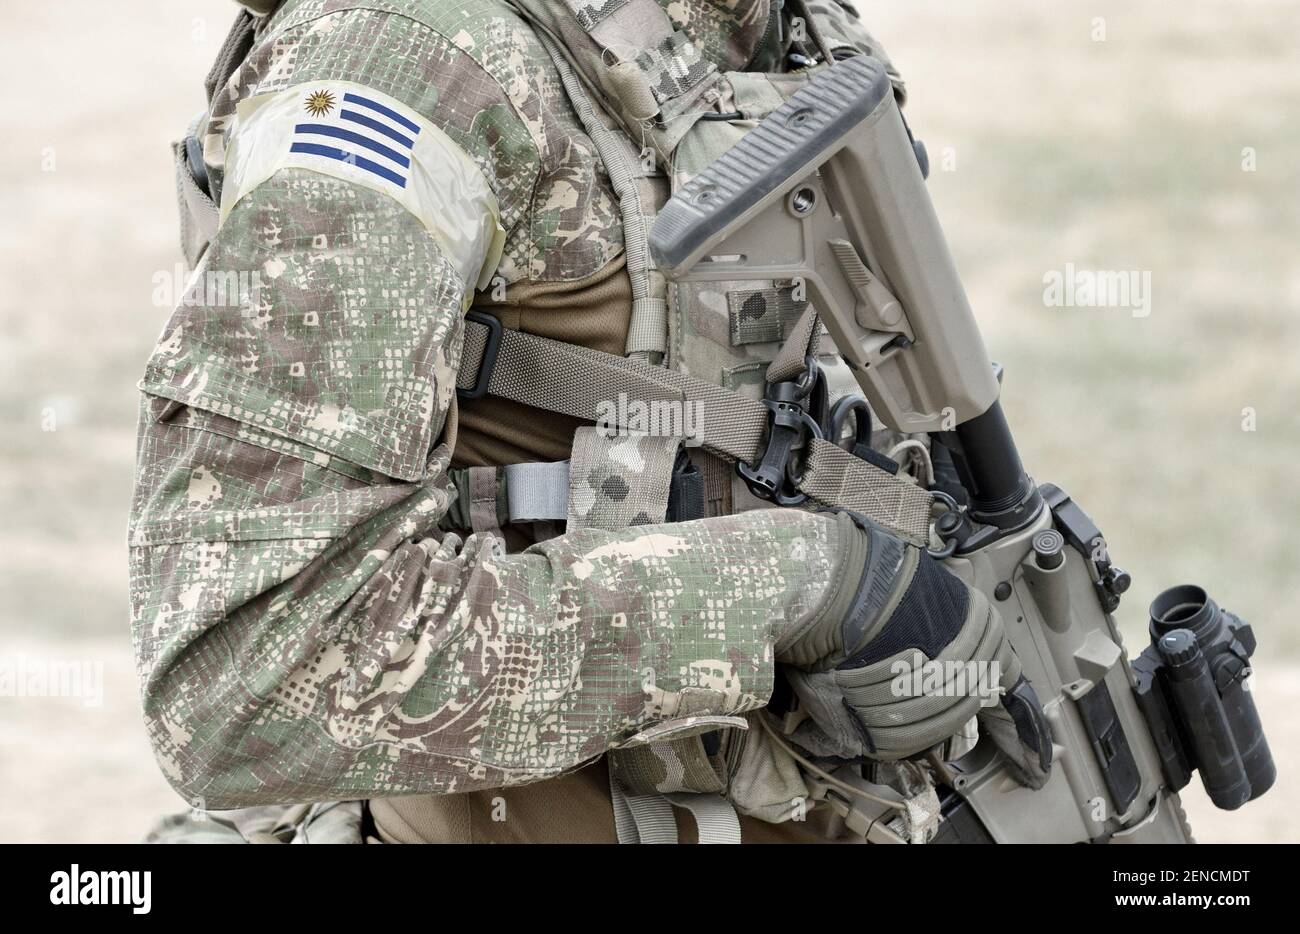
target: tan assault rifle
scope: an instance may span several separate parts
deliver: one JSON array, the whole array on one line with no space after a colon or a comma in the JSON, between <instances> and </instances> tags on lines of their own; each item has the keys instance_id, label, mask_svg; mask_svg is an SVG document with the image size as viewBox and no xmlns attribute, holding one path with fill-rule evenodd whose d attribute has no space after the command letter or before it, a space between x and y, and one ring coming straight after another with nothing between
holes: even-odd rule
<instances>
[{"instance_id":1,"label":"tan assault rifle","mask_svg":"<svg viewBox=\"0 0 1300 934\"><path fill-rule=\"evenodd\" d=\"M1152 645L1131 665L1113 616L1130 578L1111 563L1101 531L1065 493L1053 485L1036 486L1026 474L999 403L999 384L928 194L913 142L897 107L883 65L860 55L829 66L676 195L659 215L649 240L654 260L668 278L698 281L773 279L801 284L874 411L891 429L930 434L933 455L952 465L960 498L936 494L950 506L933 521L947 568L985 593L1000 612L1051 727L1053 761L1049 781L1037 792L1017 784L986 739L952 762L932 751L927 759L943 801L936 839L954 842L1190 842L1190 834L1176 792L1197 768L1216 805L1231 808L1263 793L1273 782L1273 765L1246 683L1254 640L1248 625L1219 607L1197 586L1165 591L1151 607ZM889 789L866 780L860 763L831 764L833 782L810 774L813 797L828 800L850 826L878 841L899 838L886 828ZM868 794L844 794L843 783Z\"/></svg>"}]
</instances>

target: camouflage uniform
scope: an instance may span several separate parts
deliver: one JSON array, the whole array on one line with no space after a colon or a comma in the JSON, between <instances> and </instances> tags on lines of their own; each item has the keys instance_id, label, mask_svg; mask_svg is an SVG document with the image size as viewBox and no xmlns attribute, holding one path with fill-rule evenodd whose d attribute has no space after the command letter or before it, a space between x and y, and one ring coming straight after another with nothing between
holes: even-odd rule
<instances>
[{"instance_id":1,"label":"camouflage uniform","mask_svg":"<svg viewBox=\"0 0 1300 934\"><path fill-rule=\"evenodd\" d=\"M472 508L450 470L501 459L500 452L555 458L556 439L573 440L573 423L539 421L531 444L510 433L534 414L490 401L459 412L455 394L468 306L501 304L484 286L494 271L511 295L531 297L533 330L546 333L546 309L590 293L603 309L622 280L623 244L618 205L599 157L536 34L503 0L288 0L269 18L198 126L208 184L222 220L210 243L190 245L197 275L255 272L259 287L232 303L201 293L174 310L145 369L130 543L134 639L150 737L166 778L192 803L215 808L497 789L564 775L620 746L715 729L767 704L781 636L800 632L829 605L841 605L863 571L862 532L850 521L797 510L758 510L678 524L629 506L594 476L591 498L572 502L568 533L514 551L496 534L451 531ZM355 172L284 163L249 181L254 103L322 90L331 81L362 87L394 119L446 146L449 171L486 184L474 200L456 195L423 214ZM665 4L712 67L743 69L767 21L767 3ZM716 298L736 345L783 339L793 308L775 284L750 296ZM594 348L622 342L626 319L567 337ZM706 358L695 369L724 384L730 377Z\"/></svg>"},{"instance_id":2,"label":"camouflage uniform","mask_svg":"<svg viewBox=\"0 0 1300 934\"><path fill-rule=\"evenodd\" d=\"M135 641L150 734L165 775L187 798L215 807L488 788L556 776L679 714L737 714L763 706L772 687L774 638L818 608L834 579L848 528L822 516L782 510L620 531L581 530L508 555L498 536L441 534L437 525L454 498L444 428L452 402L465 307L479 270L458 269L412 214L378 192L302 168L284 168L230 208L198 269L259 271L257 296L233 308L196 301L175 310L146 369L130 540ZM498 271L509 282L573 282L595 274L620 252L619 226L607 182L545 55L528 28L500 2L293 0L280 9L212 107L202 131L209 179L219 194L237 102L322 79L356 80L409 106L457 143L491 186L507 236Z\"/></svg>"}]
</instances>

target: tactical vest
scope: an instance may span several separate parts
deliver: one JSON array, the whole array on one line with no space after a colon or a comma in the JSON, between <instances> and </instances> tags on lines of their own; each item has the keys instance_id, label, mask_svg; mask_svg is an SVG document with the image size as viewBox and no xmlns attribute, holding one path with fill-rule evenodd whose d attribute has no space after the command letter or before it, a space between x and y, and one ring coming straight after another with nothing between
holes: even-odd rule
<instances>
[{"instance_id":1,"label":"tactical vest","mask_svg":"<svg viewBox=\"0 0 1300 934\"><path fill-rule=\"evenodd\" d=\"M599 154L619 202L632 304L624 356L611 355L505 329L496 317L470 310L457 389L461 403L488 394L594 423L577 429L568 461L452 470L459 496L445 525L478 531L518 524L609 528L715 516L773 504L858 510L916 545L928 543L930 495L876 449L900 439L872 431L869 411L843 361L821 347L821 326L793 281L669 282L652 266L647 233L664 202L809 80L816 57L882 53L862 27L834 0L798 4L799 22L775 0L742 0L731 7L741 58L712 53L655 0L508 0L550 53L570 101ZM782 759L745 718L706 715L717 697L703 690L696 715L682 708L663 728L653 727L607 755L619 840L648 842L676 839L671 807L690 809L704 839L720 842L739 838L732 806L771 821L808 792L792 762ZM176 148L183 245L192 264L216 230L216 208L203 189L202 158L192 137ZM209 97L223 85L250 49L261 16L274 11L278 0L240 0L246 8L207 79ZM774 455L778 434L789 447ZM896 96L904 91L892 68Z\"/></svg>"}]
</instances>

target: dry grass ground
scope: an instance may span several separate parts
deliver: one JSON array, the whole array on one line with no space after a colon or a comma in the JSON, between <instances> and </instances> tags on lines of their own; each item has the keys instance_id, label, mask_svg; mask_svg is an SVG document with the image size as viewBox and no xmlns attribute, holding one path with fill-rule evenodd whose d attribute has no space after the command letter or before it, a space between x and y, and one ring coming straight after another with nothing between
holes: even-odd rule
<instances>
[{"instance_id":1,"label":"dry grass ground","mask_svg":"<svg viewBox=\"0 0 1300 934\"><path fill-rule=\"evenodd\" d=\"M1185 579L1201 582L1255 624L1261 641L1258 698L1282 772L1274 792L1236 814L1215 813L1197 792L1187 798L1201 840L1300 840L1300 820L1292 806L1300 745L1297 601L1300 577L1297 391L1300 387L1300 199L1300 87L1294 72L1300 2L1190 0L1176 5L1095 0L869 3L859 3L910 82L909 118L935 161L932 189L993 353L1006 367L1006 406L1034 476L1061 484L1089 509L1136 582L1123 612L1131 647L1140 647L1142 607L1159 588ZM169 309L153 304L154 277L177 261L168 144L201 103L201 80L233 13L227 0L190 0L137 6L81 0L8 8L0 43L0 431L0 660L23 656L103 664L104 704L90 709L76 699L0 699L0 838L8 840L120 840L137 838L152 816L178 803L153 766L140 723L126 627L124 529L131 474L137 374ZM1079 268L1150 271L1152 313L1043 306L1043 275L1071 263ZM1256 172L1241 170L1246 147L1255 152ZM1246 408L1255 412L1257 431L1241 430ZM1098 16L1104 19L1105 41L1093 41Z\"/></svg>"}]
</instances>

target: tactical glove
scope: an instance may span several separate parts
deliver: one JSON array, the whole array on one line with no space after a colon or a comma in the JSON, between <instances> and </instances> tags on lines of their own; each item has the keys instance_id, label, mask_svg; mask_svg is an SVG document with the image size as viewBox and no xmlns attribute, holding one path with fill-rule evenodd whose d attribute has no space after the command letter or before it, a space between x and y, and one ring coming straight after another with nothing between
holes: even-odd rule
<instances>
[{"instance_id":1,"label":"tactical glove","mask_svg":"<svg viewBox=\"0 0 1300 934\"><path fill-rule=\"evenodd\" d=\"M794 737L814 753L894 760L918 754L956 734L974 716L1006 758L1013 774L1023 784L1036 789L1046 782L1051 763L1051 735L1043 710L1006 635L1000 616L985 596L947 571L924 550L903 542L860 515L845 513L840 521L853 521L864 534L854 539L860 550L843 563L834 594L799 631L786 634L777 645L777 659L793 667L786 676L812 716L803 736Z\"/></svg>"}]
</instances>

